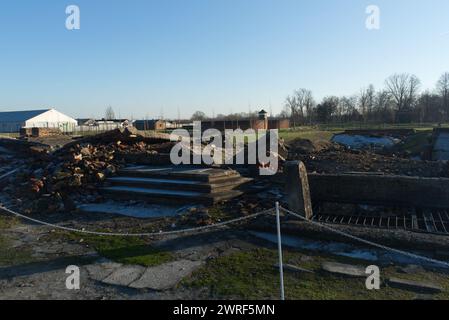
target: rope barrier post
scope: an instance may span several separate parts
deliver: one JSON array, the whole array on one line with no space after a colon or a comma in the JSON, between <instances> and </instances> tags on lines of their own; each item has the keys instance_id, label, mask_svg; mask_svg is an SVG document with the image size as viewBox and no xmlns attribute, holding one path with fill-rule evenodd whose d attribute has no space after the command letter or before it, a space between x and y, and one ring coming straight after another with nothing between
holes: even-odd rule
<instances>
[{"instance_id":1,"label":"rope barrier post","mask_svg":"<svg viewBox=\"0 0 449 320\"><path fill-rule=\"evenodd\" d=\"M283 267L282 243L281 235L280 216L280 209L279 202L276 202L276 210L277 230L278 244L279 264L280 280L281 300L285 300L284 284Z\"/></svg>"}]
</instances>

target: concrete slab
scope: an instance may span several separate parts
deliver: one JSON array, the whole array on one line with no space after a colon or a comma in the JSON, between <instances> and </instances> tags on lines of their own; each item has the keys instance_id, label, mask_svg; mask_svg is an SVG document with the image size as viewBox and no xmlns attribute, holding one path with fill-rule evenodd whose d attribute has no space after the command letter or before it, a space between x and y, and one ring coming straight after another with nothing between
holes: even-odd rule
<instances>
[{"instance_id":1,"label":"concrete slab","mask_svg":"<svg viewBox=\"0 0 449 320\"><path fill-rule=\"evenodd\" d=\"M189 207L183 206L174 206L154 205L150 206L138 205L133 205L125 204L118 202L109 201L104 203L95 203L83 204L77 207L83 212L90 213L102 213L120 215L138 218L150 218L171 217L179 215L183 213Z\"/></svg>"},{"instance_id":2,"label":"concrete slab","mask_svg":"<svg viewBox=\"0 0 449 320\"><path fill-rule=\"evenodd\" d=\"M178 261L170 262L165 264L153 267L147 268L144 274L140 278L129 285L129 287L137 289L150 289L159 291L171 289L175 286L184 278L190 275L194 271L202 265L201 261L180 260Z\"/></svg>"},{"instance_id":3,"label":"concrete slab","mask_svg":"<svg viewBox=\"0 0 449 320\"><path fill-rule=\"evenodd\" d=\"M403 273L410 274L415 274L425 272L425 270L422 266L416 265L406 265L408 266L400 267L399 266L399 271Z\"/></svg>"},{"instance_id":4,"label":"concrete slab","mask_svg":"<svg viewBox=\"0 0 449 320\"><path fill-rule=\"evenodd\" d=\"M145 267L135 265L133 266L122 266L117 269L113 272L106 278L101 281L104 283L113 285L126 286L130 285L134 281L140 278L145 271Z\"/></svg>"},{"instance_id":5,"label":"concrete slab","mask_svg":"<svg viewBox=\"0 0 449 320\"><path fill-rule=\"evenodd\" d=\"M321 267L322 269L323 270L327 272L344 276L353 277L367 277L367 274L365 272L366 270L367 269L361 266L344 264L340 263L330 262L324 262Z\"/></svg>"},{"instance_id":6,"label":"concrete slab","mask_svg":"<svg viewBox=\"0 0 449 320\"><path fill-rule=\"evenodd\" d=\"M110 275L116 270L121 267L122 267L122 264L117 263L113 262L106 261L92 264L85 266L85 267L90 278L97 281L101 281L108 277Z\"/></svg>"},{"instance_id":7,"label":"concrete slab","mask_svg":"<svg viewBox=\"0 0 449 320\"><path fill-rule=\"evenodd\" d=\"M443 288L435 284L428 282L420 282L402 279L396 278L390 278L386 282L392 287L422 293L439 293L443 291Z\"/></svg>"}]
</instances>

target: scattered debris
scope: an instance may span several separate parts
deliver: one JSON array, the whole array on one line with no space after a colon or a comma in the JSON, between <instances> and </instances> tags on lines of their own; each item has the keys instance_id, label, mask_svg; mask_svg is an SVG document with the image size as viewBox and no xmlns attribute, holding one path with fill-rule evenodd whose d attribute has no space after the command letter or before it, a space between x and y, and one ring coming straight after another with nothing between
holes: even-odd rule
<instances>
[{"instance_id":1,"label":"scattered debris","mask_svg":"<svg viewBox=\"0 0 449 320\"><path fill-rule=\"evenodd\" d=\"M308 154L318 152L332 148L333 144L330 142L325 140L321 140L313 142L307 139L300 139L300 138L292 141L286 146L288 150L289 154L289 158L292 158L298 155Z\"/></svg>"},{"instance_id":2,"label":"scattered debris","mask_svg":"<svg viewBox=\"0 0 449 320\"><path fill-rule=\"evenodd\" d=\"M308 154L299 155L294 158L290 158L290 160L299 160L305 163L309 173L338 174L358 172L380 173L386 175L397 175L423 177L449 177L449 173L444 162L424 161L407 159L391 155L384 155L378 154L368 151L348 149L342 146L334 145L330 148Z\"/></svg>"},{"instance_id":3,"label":"scattered debris","mask_svg":"<svg viewBox=\"0 0 449 320\"><path fill-rule=\"evenodd\" d=\"M142 137L133 129L128 128L115 130L69 143L62 148L52 152L47 149L35 150L36 144L18 140L7 141L8 146L17 145L30 152L32 156L27 160L26 167L2 190L16 199L25 213L37 212L45 209L47 212L72 211L76 209L75 202L96 202L101 201L102 197L97 188L110 176L114 174L127 163L122 154L139 154L144 153L157 154L161 149L165 151L168 147L168 136L160 135L153 137Z\"/></svg>"}]
</instances>

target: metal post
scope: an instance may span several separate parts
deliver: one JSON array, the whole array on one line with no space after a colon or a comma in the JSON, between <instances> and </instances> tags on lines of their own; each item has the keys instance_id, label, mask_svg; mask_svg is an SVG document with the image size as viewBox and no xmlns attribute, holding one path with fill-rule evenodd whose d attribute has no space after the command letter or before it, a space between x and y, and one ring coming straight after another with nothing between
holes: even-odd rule
<instances>
[{"instance_id":1,"label":"metal post","mask_svg":"<svg viewBox=\"0 0 449 320\"><path fill-rule=\"evenodd\" d=\"M284 284L283 269L283 264L282 247L281 236L280 215L280 211L279 202L276 202L276 210L277 230L278 244L279 264L280 280L281 296L281 300L285 300Z\"/></svg>"}]
</instances>

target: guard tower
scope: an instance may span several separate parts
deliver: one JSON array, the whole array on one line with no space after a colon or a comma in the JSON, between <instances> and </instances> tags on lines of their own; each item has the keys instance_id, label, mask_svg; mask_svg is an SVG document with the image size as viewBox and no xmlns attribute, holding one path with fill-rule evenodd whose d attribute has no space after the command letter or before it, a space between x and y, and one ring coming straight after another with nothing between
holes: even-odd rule
<instances>
[{"instance_id":1,"label":"guard tower","mask_svg":"<svg viewBox=\"0 0 449 320\"><path fill-rule=\"evenodd\" d=\"M268 113L264 110L262 109L258 114L258 118L259 122L263 121L264 125L263 124L263 129L267 130L268 128Z\"/></svg>"}]
</instances>

